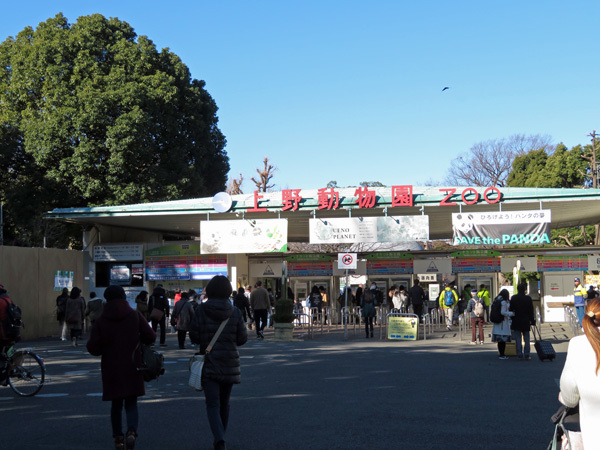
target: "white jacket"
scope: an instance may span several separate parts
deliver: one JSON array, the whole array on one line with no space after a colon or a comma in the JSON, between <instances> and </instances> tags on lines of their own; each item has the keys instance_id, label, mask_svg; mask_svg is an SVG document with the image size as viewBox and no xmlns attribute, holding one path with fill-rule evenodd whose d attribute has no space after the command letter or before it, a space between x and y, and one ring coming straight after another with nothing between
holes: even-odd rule
<instances>
[{"instance_id":1,"label":"white jacket","mask_svg":"<svg viewBox=\"0 0 600 450\"><path fill-rule=\"evenodd\" d=\"M511 334L511 327L510 329L511 322L510 317L514 316L514 312L510 311L509 312L510 302L504 299L501 303L502 306L501 313L504 317L503 322L499 323L494 323L492 333L492 335L497 334L495 335L510 336Z\"/></svg>"}]
</instances>

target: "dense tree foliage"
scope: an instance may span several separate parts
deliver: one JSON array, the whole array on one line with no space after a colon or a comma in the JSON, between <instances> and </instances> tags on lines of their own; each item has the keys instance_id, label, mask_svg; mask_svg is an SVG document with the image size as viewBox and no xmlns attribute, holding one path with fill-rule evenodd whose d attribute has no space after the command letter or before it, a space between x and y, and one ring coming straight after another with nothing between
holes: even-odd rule
<instances>
[{"instance_id":1,"label":"dense tree foliage","mask_svg":"<svg viewBox=\"0 0 600 450\"><path fill-rule=\"evenodd\" d=\"M533 150L514 159L511 171L507 179L507 185L511 187L571 188L584 187L588 170L588 164L582 157L586 149L576 146L569 150L563 144L559 144L553 153L549 154L544 150ZM560 246L581 246L593 243L596 232L593 225L578 227L557 228L551 230L551 239L554 244Z\"/></svg>"},{"instance_id":2,"label":"dense tree foliage","mask_svg":"<svg viewBox=\"0 0 600 450\"><path fill-rule=\"evenodd\" d=\"M582 158L582 150L579 145L569 150L562 144L559 144L550 156L544 149L533 150L514 159L511 171L507 179L507 186L516 187L570 188L583 186L587 164Z\"/></svg>"},{"instance_id":3,"label":"dense tree foliage","mask_svg":"<svg viewBox=\"0 0 600 450\"><path fill-rule=\"evenodd\" d=\"M81 17L72 25L60 14L35 28L27 27L14 38L10 37L0 44L0 169L7 178L0 188L6 216L5 242L17 245L41 245L40 236L49 234L38 228L43 212L55 207L111 205L205 196L224 190L229 166L224 137L217 126L217 106L200 80L192 79L189 70L179 57L166 49L159 52L149 38L137 35L129 24L114 18L108 19L98 14Z\"/></svg>"}]
</instances>

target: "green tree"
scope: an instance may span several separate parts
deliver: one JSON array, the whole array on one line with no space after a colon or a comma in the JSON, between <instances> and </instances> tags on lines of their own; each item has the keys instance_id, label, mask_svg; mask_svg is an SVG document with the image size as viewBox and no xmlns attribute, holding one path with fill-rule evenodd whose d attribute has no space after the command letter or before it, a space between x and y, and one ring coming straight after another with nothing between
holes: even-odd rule
<instances>
[{"instance_id":1,"label":"green tree","mask_svg":"<svg viewBox=\"0 0 600 450\"><path fill-rule=\"evenodd\" d=\"M587 163L581 158L582 152L581 146L577 146L569 150L563 144L559 144L550 156L544 149L531 151L515 158L512 165L512 169L507 178L507 187L523 187L563 188L583 187Z\"/></svg>"},{"instance_id":2,"label":"green tree","mask_svg":"<svg viewBox=\"0 0 600 450\"><path fill-rule=\"evenodd\" d=\"M189 70L179 57L166 49L159 52L147 36L137 36L130 25L115 18L107 19L101 15L82 16L72 25L61 13L34 28L29 27L0 44L0 169L12 182L0 188L0 196L6 204L7 229L4 237L10 236L16 245L41 245L37 238L27 241L18 239L39 220L44 212L55 207L110 205L206 196L224 190L229 163L225 148L226 141L217 126L217 107L202 81L191 78ZM29 198L27 219L17 212L24 205L18 202L19 197Z\"/></svg>"},{"instance_id":3,"label":"green tree","mask_svg":"<svg viewBox=\"0 0 600 450\"><path fill-rule=\"evenodd\" d=\"M512 170L507 177L507 186L512 187L570 188L583 187L586 178L587 164L582 157L584 151L580 146L576 146L569 150L563 144L559 144L551 155L544 150L532 150L525 154L516 157L512 165ZM555 246L583 246L591 243L594 237L594 226L583 226L551 229L551 239Z\"/></svg>"}]
</instances>

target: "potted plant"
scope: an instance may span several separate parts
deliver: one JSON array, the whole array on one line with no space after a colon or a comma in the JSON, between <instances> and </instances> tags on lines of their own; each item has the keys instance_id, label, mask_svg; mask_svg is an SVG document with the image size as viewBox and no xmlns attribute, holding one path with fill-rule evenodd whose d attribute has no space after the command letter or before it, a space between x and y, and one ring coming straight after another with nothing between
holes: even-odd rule
<instances>
[{"instance_id":1,"label":"potted plant","mask_svg":"<svg viewBox=\"0 0 600 450\"><path fill-rule=\"evenodd\" d=\"M293 312L294 306L294 301L289 299L280 299L275 301L275 313L272 317L274 329L274 338L277 340L284 340L288 341L293 339L293 321L295 320L295 316Z\"/></svg>"}]
</instances>

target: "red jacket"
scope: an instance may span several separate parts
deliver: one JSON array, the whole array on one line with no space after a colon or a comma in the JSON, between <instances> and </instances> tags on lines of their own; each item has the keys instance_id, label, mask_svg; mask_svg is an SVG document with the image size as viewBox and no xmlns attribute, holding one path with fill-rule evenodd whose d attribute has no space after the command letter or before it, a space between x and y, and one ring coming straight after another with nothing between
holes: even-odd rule
<instances>
[{"instance_id":1,"label":"red jacket","mask_svg":"<svg viewBox=\"0 0 600 450\"><path fill-rule=\"evenodd\" d=\"M12 301L7 294L4 294L0 295L0 340L8 342L6 339L5 331L2 326L3 321L6 317L6 313L8 305L8 303L3 299L5 299L10 303L12 303Z\"/></svg>"}]
</instances>

